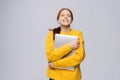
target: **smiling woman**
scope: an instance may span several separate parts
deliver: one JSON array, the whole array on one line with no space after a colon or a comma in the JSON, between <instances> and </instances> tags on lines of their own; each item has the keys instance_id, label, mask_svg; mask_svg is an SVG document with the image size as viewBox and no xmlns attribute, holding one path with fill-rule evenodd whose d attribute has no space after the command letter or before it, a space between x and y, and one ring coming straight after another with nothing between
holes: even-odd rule
<instances>
[{"instance_id":1,"label":"smiling woman","mask_svg":"<svg viewBox=\"0 0 120 80\"><path fill-rule=\"evenodd\" d=\"M51 28L46 39L46 53L48 62L48 66L47 75L48 76L50 80L82 80L81 72L80 67L79 68L81 62L82 62L85 57L84 42L83 36L81 31L73 29L70 28L70 24L72 23L73 19L73 15L71 10L67 8L65 8L61 9L58 13L57 20L59 22L60 26L56 28L52 29ZM78 40L71 41L65 44L58 48L55 48L54 44L55 34L60 34L69 35L78 36ZM71 55L67 57L64 56L68 55L70 55L68 54L72 51L75 50L75 52ZM64 69L69 67L74 67L74 69L72 70Z\"/></svg>"}]
</instances>

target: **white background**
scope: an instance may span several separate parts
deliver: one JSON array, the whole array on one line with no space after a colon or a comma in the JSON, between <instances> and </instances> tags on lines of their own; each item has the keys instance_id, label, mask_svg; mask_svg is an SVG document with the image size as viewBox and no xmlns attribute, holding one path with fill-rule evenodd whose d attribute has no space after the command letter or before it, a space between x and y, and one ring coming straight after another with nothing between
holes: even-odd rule
<instances>
[{"instance_id":1,"label":"white background","mask_svg":"<svg viewBox=\"0 0 120 80\"><path fill-rule=\"evenodd\" d=\"M48 31L49 28L53 28L59 26L59 25L56 20L56 17L58 12L61 8L66 7L71 9L74 15L74 20L71 26L72 28L80 30L83 32L85 43L86 57L84 61L82 62L81 67L83 78L83 80L120 80L120 61L120 46L119 48L120 42L120 4L119 6L120 2L119 0L0 0L0 80L49 80L46 76L47 62L45 50L45 42Z\"/></svg>"}]
</instances>

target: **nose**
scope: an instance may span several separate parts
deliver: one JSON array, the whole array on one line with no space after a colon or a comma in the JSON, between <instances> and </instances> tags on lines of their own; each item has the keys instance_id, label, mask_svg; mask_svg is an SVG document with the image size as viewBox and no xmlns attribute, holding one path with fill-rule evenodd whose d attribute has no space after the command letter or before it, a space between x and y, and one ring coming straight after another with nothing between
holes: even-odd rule
<instances>
[{"instance_id":1,"label":"nose","mask_svg":"<svg viewBox=\"0 0 120 80\"><path fill-rule=\"evenodd\" d=\"M69 17L65 16L65 20L66 19Z\"/></svg>"}]
</instances>

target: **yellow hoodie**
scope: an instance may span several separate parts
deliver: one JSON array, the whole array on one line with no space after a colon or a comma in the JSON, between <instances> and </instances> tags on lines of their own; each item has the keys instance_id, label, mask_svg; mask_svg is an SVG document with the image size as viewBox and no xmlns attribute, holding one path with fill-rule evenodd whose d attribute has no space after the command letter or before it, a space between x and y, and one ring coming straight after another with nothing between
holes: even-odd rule
<instances>
[{"instance_id":1,"label":"yellow hoodie","mask_svg":"<svg viewBox=\"0 0 120 80\"><path fill-rule=\"evenodd\" d=\"M69 53L71 50L72 52L72 49L70 45L68 44L66 44L59 48L55 49L54 47L53 32L54 31L49 31L48 35L46 39L46 54L48 61L49 62L53 62L54 67L60 67L67 68L73 66L76 68L73 70L55 69L55 68L53 69L49 67L49 64L48 66L47 75L48 77L53 79L56 80L82 80L81 71L79 66L81 62L82 62L85 57L84 42L82 32L81 32L77 30L71 29L71 31L67 33L66 33L62 31L60 31L60 35L61 34L71 35L78 36L80 43L80 47L77 49L76 49L75 53L74 53L70 56L63 58L61 57L63 57Z\"/></svg>"}]
</instances>

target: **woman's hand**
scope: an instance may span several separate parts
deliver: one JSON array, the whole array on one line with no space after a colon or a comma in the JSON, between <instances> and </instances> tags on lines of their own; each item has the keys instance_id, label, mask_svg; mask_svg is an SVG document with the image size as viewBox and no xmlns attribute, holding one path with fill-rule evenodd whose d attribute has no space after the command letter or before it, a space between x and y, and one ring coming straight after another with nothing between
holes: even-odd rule
<instances>
[{"instance_id":1,"label":"woman's hand","mask_svg":"<svg viewBox=\"0 0 120 80\"><path fill-rule=\"evenodd\" d=\"M52 62L47 63L49 64L50 68L54 68L54 66Z\"/></svg>"},{"instance_id":2,"label":"woman's hand","mask_svg":"<svg viewBox=\"0 0 120 80\"><path fill-rule=\"evenodd\" d=\"M76 41L72 41L69 43L72 49L74 49L74 50L80 47L80 43L79 40L74 40Z\"/></svg>"}]
</instances>

